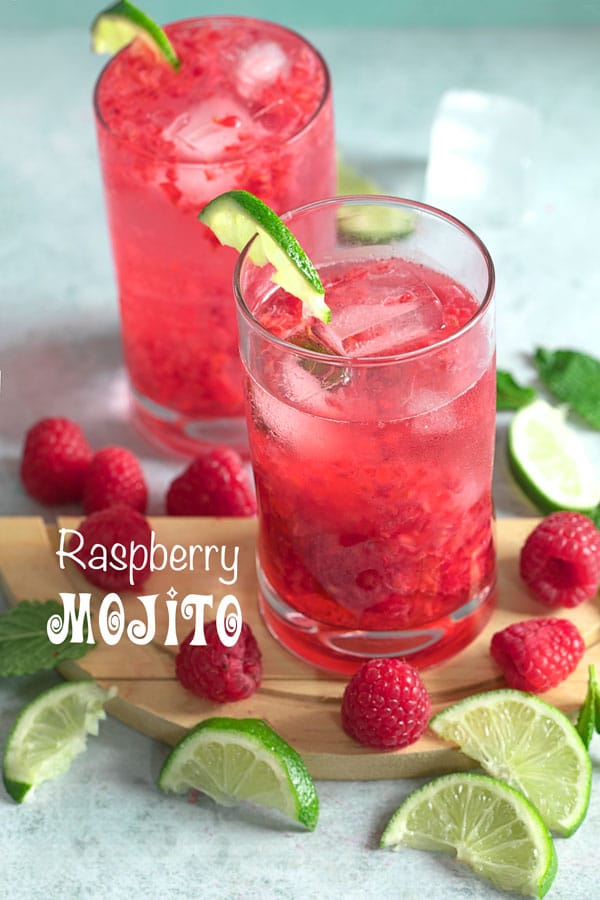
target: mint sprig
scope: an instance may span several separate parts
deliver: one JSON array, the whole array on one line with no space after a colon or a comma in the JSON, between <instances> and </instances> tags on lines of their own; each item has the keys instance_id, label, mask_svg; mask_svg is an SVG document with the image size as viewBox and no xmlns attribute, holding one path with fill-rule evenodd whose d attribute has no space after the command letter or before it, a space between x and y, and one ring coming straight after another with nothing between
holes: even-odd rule
<instances>
[{"instance_id":1,"label":"mint sprig","mask_svg":"<svg viewBox=\"0 0 600 900\"><path fill-rule=\"evenodd\" d=\"M0 616L0 677L16 676L30 674L55 667L63 661L78 659L84 656L94 645L86 643L88 630L84 627L84 643L72 643L70 631L66 641L56 645L52 644L47 636L47 623L50 617L57 614L62 616L64 612L62 604L54 600L44 602L36 601L23 601L8 612Z\"/></svg>"},{"instance_id":2,"label":"mint sprig","mask_svg":"<svg viewBox=\"0 0 600 900\"><path fill-rule=\"evenodd\" d=\"M496 402L497 410L517 410L531 402L535 399L536 395L535 389L531 387L524 387L518 384L510 372L503 370L498 370L496 378Z\"/></svg>"},{"instance_id":3,"label":"mint sprig","mask_svg":"<svg viewBox=\"0 0 600 900\"><path fill-rule=\"evenodd\" d=\"M550 351L539 347L535 354L534 361L540 377L544 384L558 399L567 404L595 429L600 431L600 360L582 352L571 350L562 350Z\"/></svg>"},{"instance_id":4,"label":"mint sprig","mask_svg":"<svg viewBox=\"0 0 600 900\"><path fill-rule=\"evenodd\" d=\"M589 677L586 697L579 711L576 727L586 747L588 749L595 731L600 732L600 687L597 680L595 665L588 666Z\"/></svg>"}]
</instances>

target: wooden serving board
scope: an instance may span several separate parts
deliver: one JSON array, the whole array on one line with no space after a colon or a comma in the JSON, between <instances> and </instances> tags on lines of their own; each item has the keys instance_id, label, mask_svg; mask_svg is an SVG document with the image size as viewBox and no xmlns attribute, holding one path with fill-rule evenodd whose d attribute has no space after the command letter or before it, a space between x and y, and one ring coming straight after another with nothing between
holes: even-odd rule
<instances>
[{"instance_id":1,"label":"wooden serving board","mask_svg":"<svg viewBox=\"0 0 600 900\"><path fill-rule=\"evenodd\" d=\"M164 600L172 587L181 599L188 593L215 594L215 603L228 592L239 599L245 621L250 624L262 650L264 674L261 688L249 700L223 705L201 700L180 686L174 674L175 647L165 646L166 614L157 612L156 642L136 647L125 635L114 647L103 643L96 627L97 646L81 660L60 665L60 672L67 680L91 676L102 686L116 685L119 694L108 705L108 712L134 728L167 744L174 744L192 725L209 716L263 717L300 752L315 779L364 780L421 776L468 768L474 764L458 751L428 731L415 745L396 752L377 752L358 745L343 732L340 722L340 702L346 680L311 668L284 650L267 632L257 612L254 552L256 521L248 519L191 519L162 517L149 520L158 540L167 547L197 545L227 546L229 561L234 547L239 547L238 582L226 587L218 579L225 576L214 555L208 571L155 571L144 586L143 594L159 593ZM489 653L490 635L512 622L528 617L549 615L548 610L528 597L518 577L518 553L537 519L501 519L496 523L499 564L499 605L485 631L465 650L451 660L422 674L436 711L467 695L505 685ZM93 588L71 561L61 571L57 554L59 528L77 528L78 519L66 518L49 527L39 517L0 518L0 572L10 604L26 599L58 599L60 592L93 591L92 612L106 593ZM585 637L587 653L576 671L558 687L543 697L570 713L580 705L586 693L588 663L600 664L600 608L597 600L558 614L573 619ZM128 618L145 618L138 596L121 593ZM191 630L190 622L177 621L177 634L180 640Z\"/></svg>"}]
</instances>

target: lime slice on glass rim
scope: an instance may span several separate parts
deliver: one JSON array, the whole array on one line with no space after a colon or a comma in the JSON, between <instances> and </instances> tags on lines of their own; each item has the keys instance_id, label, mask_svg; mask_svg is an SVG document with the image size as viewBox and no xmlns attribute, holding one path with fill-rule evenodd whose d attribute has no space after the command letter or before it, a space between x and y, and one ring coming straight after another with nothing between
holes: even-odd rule
<instances>
[{"instance_id":1,"label":"lime slice on glass rim","mask_svg":"<svg viewBox=\"0 0 600 900\"><path fill-rule=\"evenodd\" d=\"M547 893L556 875L557 859L552 838L540 815L524 795L502 782L485 775L470 773L458 773L438 777L409 795L391 818L380 840L380 847L397 850L402 846L445 853L470 866L477 874L489 879L498 889L541 898Z\"/></svg>"},{"instance_id":2,"label":"lime slice on glass rim","mask_svg":"<svg viewBox=\"0 0 600 900\"><path fill-rule=\"evenodd\" d=\"M92 24L91 31L93 52L100 54L115 54L138 36L156 51L175 69L179 68L180 62L170 41L163 29L145 13L126 0L120 0L118 2L99 13Z\"/></svg>"},{"instance_id":3,"label":"lime slice on glass rim","mask_svg":"<svg viewBox=\"0 0 600 900\"><path fill-rule=\"evenodd\" d=\"M298 753L261 719L238 719L226 717L214 717L201 722L185 735L171 751L164 763L158 778L159 786L162 790L183 794L192 788L206 794L219 804L229 806L245 801L275 809L311 830L317 826L319 802L313 781Z\"/></svg>"},{"instance_id":4,"label":"lime slice on glass rim","mask_svg":"<svg viewBox=\"0 0 600 900\"><path fill-rule=\"evenodd\" d=\"M104 704L116 694L116 688L104 689L92 681L74 681L58 685L43 692L23 709L16 720L5 744L3 760L3 782L10 796L18 802L22 802L29 793L45 781L64 773L68 769L75 757L85 751L87 734L97 735L99 721L105 718Z\"/></svg>"},{"instance_id":5,"label":"lime slice on glass rim","mask_svg":"<svg viewBox=\"0 0 600 900\"><path fill-rule=\"evenodd\" d=\"M330 321L331 313L324 299L324 289L316 269L295 237L273 210L251 193L241 190L232 190L216 197L205 206L199 215L199 219L210 228L222 244L232 247L241 252L252 239L248 256L258 267L269 263L275 268L272 281L303 302L314 316L326 323Z\"/></svg>"},{"instance_id":6,"label":"lime slice on glass rim","mask_svg":"<svg viewBox=\"0 0 600 900\"><path fill-rule=\"evenodd\" d=\"M542 513L548 513L558 510L572 510L586 513L593 511L600 501L600 479L586 452L585 448L578 435L566 424L566 408L554 407L542 400L537 400L519 409L512 419L508 433L508 457L510 466L516 480L524 492Z\"/></svg>"},{"instance_id":7,"label":"lime slice on glass rim","mask_svg":"<svg viewBox=\"0 0 600 900\"><path fill-rule=\"evenodd\" d=\"M502 689L469 697L447 708L432 718L430 728L444 739L457 744L464 753L477 761L488 774L501 779L527 796L539 812L549 829L564 836L570 836L583 821L589 804L591 784L591 761L584 744L575 727L561 711L531 694L512 689Z\"/></svg>"}]
</instances>

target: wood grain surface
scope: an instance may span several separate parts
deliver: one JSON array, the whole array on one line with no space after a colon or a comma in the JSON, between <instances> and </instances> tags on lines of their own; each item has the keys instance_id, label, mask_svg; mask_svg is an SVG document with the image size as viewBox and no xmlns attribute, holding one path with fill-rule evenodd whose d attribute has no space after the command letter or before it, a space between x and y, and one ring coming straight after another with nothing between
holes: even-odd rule
<instances>
[{"instance_id":1,"label":"wood grain surface","mask_svg":"<svg viewBox=\"0 0 600 900\"><path fill-rule=\"evenodd\" d=\"M104 686L116 685L119 694L107 706L110 713L135 729L168 744L174 744L192 725L209 716L262 717L301 753L315 779L362 780L423 776L470 767L472 763L453 747L443 742L428 731L414 746L395 752L376 752L356 744L341 729L339 711L345 680L315 669L287 653L267 632L257 611L257 587L254 567L255 519L193 519L164 517L149 520L159 542L170 548L176 544L226 547L229 564L235 547L239 548L237 583L225 586L220 579L227 577L214 552L207 570L155 571L143 588L143 594L159 594L156 640L145 646L136 646L125 636L115 646L104 644L96 627L94 634L98 645L80 661L64 663L59 670L66 679L91 677ZM263 653L264 676L261 688L248 700L230 704L215 704L198 698L178 685L174 671L175 647L165 646L167 619L163 602L172 587L181 599L188 593L215 594L215 603L228 592L239 599L245 621L251 625ZM488 651L492 633L519 619L549 615L548 610L528 597L518 577L518 554L523 541L537 521L532 519L501 519L496 523L499 570L499 605L485 631L465 650L448 662L422 673L436 711L469 694L505 685ZM0 573L9 602L14 605L24 599L58 599L61 592L92 591L92 618L106 592L93 588L70 560L62 570L56 553L61 528L77 529L78 519L64 517L51 526L34 517L0 518ZM573 712L585 698L588 663L600 663L600 610L597 600L557 613L573 620L581 630L588 650L577 670L564 683L542 696L566 711ZM121 593L128 619L146 618L136 594ZM179 619L176 630L180 640L190 631L191 623Z\"/></svg>"}]
</instances>

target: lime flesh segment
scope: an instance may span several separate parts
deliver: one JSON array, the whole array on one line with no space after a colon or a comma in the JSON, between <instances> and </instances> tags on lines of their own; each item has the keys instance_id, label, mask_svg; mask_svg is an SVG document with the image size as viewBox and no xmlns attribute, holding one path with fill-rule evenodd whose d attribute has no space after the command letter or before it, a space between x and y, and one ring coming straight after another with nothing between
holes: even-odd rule
<instances>
[{"instance_id":1,"label":"lime flesh segment","mask_svg":"<svg viewBox=\"0 0 600 900\"><path fill-rule=\"evenodd\" d=\"M318 820L319 802L313 781L298 753L261 719L237 719L225 717L216 717L203 721L189 732L171 751L160 772L158 782L161 789L181 794L194 789L206 794L219 804L229 806L245 801L275 809L311 830L315 828Z\"/></svg>"},{"instance_id":2,"label":"lime flesh segment","mask_svg":"<svg viewBox=\"0 0 600 900\"><path fill-rule=\"evenodd\" d=\"M584 744L576 729L563 713L538 698L520 691L507 689L475 695L457 703L434 716L430 723L431 729L444 739L457 744L464 753L478 761L487 773L506 782L526 795L539 812L549 829L564 836L572 834L582 822L589 804L591 781L591 761Z\"/></svg>"},{"instance_id":3,"label":"lime flesh segment","mask_svg":"<svg viewBox=\"0 0 600 900\"><path fill-rule=\"evenodd\" d=\"M510 466L517 481L530 500L544 513L562 509L589 512L600 503L600 477L593 466L578 436L566 423L566 412L564 408L554 407L542 400L537 400L518 411L511 421L508 438L508 454Z\"/></svg>"},{"instance_id":4,"label":"lime flesh segment","mask_svg":"<svg viewBox=\"0 0 600 900\"><path fill-rule=\"evenodd\" d=\"M74 758L85 751L87 734L97 735L99 721L105 718L104 704L116 694L116 689L105 690L90 680L62 684L45 691L23 709L19 715L6 741L3 760L3 781L8 792L19 804L35 787L67 771Z\"/></svg>"},{"instance_id":5,"label":"lime flesh segment","mask_svg":"<svg viewBox=\"0 0 600 900\"><path fill-rule=\"evenodd\" d=\"M99 14L92 24L91 31L93 52L100 54L114 54L138 37L155 49L175 69L179 68L180 62L171 43L162 28L141 10L126 0L121 0Z\"/></svg>"},{"instance_id":6,"label":"lime flesh segment","mask_svg":"<svg viewBox=\"0 0 600 900\"><path fill-rule=\"evenodd\" d=\"M439 777L411 794L393 815L382 836L379 846L396 850L401 846L446 853L469 866L478 874L490 880L498 889L541 898L547 893L555 877L557 865L556 853L550 833L535 808L522 794L502 782L484 775L459 773Z\"/></svg>"},{"instance_id":7,"label":"lime flesh segment","mask_svg":"<svg viewBox=\"0 0 600 900\"><path fill-rule=\"evenodd\" d=\"M234 190L218 196L205 206L198 218L210 228L222 244L232 247L241 252L250 241L249 257L258 267L269 263L275 268L272 281L294 296L302 300L314 316L329 323L331 314L324 298L324 289L316 270L297 240L273 210L252 194L246 191Z\"/></svg>"}]
</instances>

